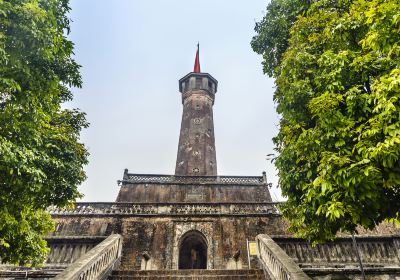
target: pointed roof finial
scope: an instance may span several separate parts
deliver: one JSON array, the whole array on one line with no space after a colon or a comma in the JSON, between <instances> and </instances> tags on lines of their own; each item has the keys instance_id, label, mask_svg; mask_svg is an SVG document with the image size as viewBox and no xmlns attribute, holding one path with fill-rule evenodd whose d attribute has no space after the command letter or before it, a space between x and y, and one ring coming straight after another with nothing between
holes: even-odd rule
<instances>
[{"instance_id":1,"label":"pointed roof finial","mask_svg":"<svg viewBox=\"0 0 400 280\"><path fill-rule=\"evenodd\" d=\"M195 60L194 68L193 72L196 73L200 73L200 67L199 52L199 41L197 45L197 50Z\"/></svg>"}]
</instances>

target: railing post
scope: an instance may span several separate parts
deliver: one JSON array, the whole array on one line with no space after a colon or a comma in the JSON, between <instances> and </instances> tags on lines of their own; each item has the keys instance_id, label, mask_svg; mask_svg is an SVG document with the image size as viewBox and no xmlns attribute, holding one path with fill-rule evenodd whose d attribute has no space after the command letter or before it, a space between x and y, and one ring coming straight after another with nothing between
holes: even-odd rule
<instances>
[{"instance_id":1,"label":"railing post","mask_svg":"<svg viewBox=\"0 0 400 280\"><path fill-rule=\"evenodd\" d=\"M392 235L392 244L393 244L392 246L396 249L393 251L397 252L395 253L397 262L400 263L400 240L399 235L395 234L396 235Z\"/></svg>"},{"instance_id":2,"label":"railing post","mask_svg":"<svg viewBox=\"0 0 400 280\"><path fill-rule=\"evenodd\" d=\"M357 244L356 239L354 235L354 233L353 232L351 236L352 238L353 248L354 248L356 255L358 261L360 266L360 270L362 275L362 279L365 280L365 273L362 261L359 250Z\"/></svg>"}]
</instances>

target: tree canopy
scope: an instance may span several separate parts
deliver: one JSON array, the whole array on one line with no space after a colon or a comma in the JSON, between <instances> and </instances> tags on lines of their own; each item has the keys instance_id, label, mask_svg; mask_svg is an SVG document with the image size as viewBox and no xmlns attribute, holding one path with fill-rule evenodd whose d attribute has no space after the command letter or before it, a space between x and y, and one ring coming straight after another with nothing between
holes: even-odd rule
<instances>
[{"instance_id":1,"label":"tree canopy","mask_svg":"<svg viewBox=\"0 0 400 280\"><path fill-rule=\"evenodd\" d=\"M278 154L275 162L279 173L279 184L287 201L282 208L283 214L290 220L292 230L299 236L317 242L334 239L338 231L355 232L358 225L368 229L387 219L398 219L400 202L400 45L400 2L396 0L317 0L311 1L271 0L264 19L255 26L257 34L252 41L253 50L263 55L264 72L275 78L276 88L274 97L280 117L280 130L274 141Z\"/></svg>"},{"instance_id":2,"label":"tree canopy","mask_svg":"<svg viewBox=\"0 0 400 280\"><path fill-rule=\"evenodd\" d=\"M87 163L88 154L83 144L78 141L81 129L88 126L84 114L78 110L62 109L61 104L72 99L71 87L81 87L80 66L73 60L73 43L65 37L69 32L69 20L66 13L70 10L68 0L0 0L0 258L2 262L29 265L37 265L45 261L48 250L42 236L53 229L54 225L49 214L44 211L50 205L63 206L71 203L81 196L76 187L86 178L82 166Z\"/></svg>"}]
</instances>

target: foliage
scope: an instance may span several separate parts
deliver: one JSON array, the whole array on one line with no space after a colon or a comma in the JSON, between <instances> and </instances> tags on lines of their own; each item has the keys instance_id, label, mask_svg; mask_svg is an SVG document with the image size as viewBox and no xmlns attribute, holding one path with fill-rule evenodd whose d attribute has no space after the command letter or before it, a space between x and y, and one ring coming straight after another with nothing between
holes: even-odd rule
<instances>
[{"instance_id":1,"label":"foliage","mask_svg":"<svg viewBox=\"0 0 400 280\"><path fill-rule=\"evenodd\" d=\"M76 110L61 109L61 104L72 99L72 94L69 87L81 87L80 67L72 58L74 45L65 37L69 30L69 20L66 15L69 10L68 0L0 0L0 257L3 262L30 265L38 265L45 260L48 250L42 236L54 228L50 215L44 211L50 205L62 206L70 203L81 196L76 187L86 178L82 168L87 161L88 154L83 144L79 143L80 130L87 125L84 114Z\"/></svg>"},{"instance_id":2,"label":"foliage","mask_svg":"<svg viewBox=\"0 0 400 280\"><path fill-rule=\"evenodd\" d=\"M291 223L291 228L298 236L308 238L315 243L333 239L338 231L356 232L357 224L370 229L385 219L398 218L400 202L400 49L400 3L396 0L320 0L313 2L303 14L299 14L289 30L288 44L276 68L269 70L276 79L276 91L274 95L278 112L281 116L279 133L274 140L278 154L276 160L282 191L288 199L282 211ZM265 17L275 18L274 13Z\"/></svg>"},{"instance_id":3,"label":"foliage","mask_svg":"<svg viewBox=\"0 0 400 280\"><path fill-rule=\"evenodd\" d=\"M252 38L251 45L254 51L263 55L263 66L264 72L270 76L273 76L274 69L280 64L282 57L288 46L289 30L296 20L297 16L305 12L310 5L311 0L272 0L267 8L267 12L265 16L260 22L256 23L255 30L258 34Z\"/></svg>"}]
</instances>

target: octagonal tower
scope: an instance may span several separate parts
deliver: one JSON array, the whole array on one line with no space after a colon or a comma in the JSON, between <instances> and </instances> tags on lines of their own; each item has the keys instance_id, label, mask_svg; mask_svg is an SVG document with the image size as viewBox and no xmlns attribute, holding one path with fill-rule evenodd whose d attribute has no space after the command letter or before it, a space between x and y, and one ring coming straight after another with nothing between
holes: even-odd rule
<instances>
[{"instance_id":1,"label":"octagonal tower","mask_svg":"<svg viewBox=\"0 0 400 280\"><path fill-rule=\"evenodd\" d=\"M199 52L197 49L194 71L188 74L179 80L179 89L182 94L183 113L182 118L175 173L175 175L190 176L217 176L217 168L214 131L213 118L213 106L218 83L209 73L200 73Z\"/></svg>"}]
</instances>

